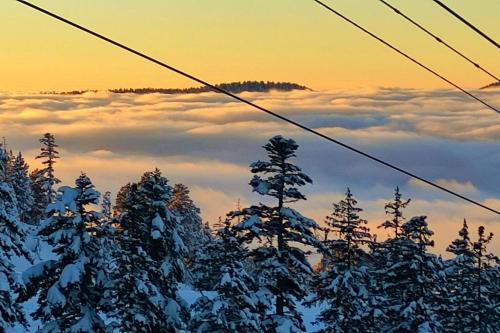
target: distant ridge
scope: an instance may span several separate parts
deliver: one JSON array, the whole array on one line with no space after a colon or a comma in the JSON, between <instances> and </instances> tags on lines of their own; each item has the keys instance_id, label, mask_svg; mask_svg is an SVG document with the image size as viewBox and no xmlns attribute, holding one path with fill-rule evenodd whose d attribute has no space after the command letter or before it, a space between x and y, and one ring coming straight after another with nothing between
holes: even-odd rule
<instances>
[{"instance_id":1,"label":"distant ridge","mask_svg":"<svg viewBox=\"0 0 500 333\"><path fill-rule=\"evenodd\" d=\"M244 81L242 82L234 82L217 84L216 87L223 89L232 93L253 92L268 92L272 90L281 91L306 90L311 90L305 86L290 82L256 81ZM139 94L150 94L154 93L167 94L195 94L213 91L211 88L203 86L201 87L179 88L129 88L109 89L110 92L120 94L126 93ZM80 95L87 92L97 92L97 90L72 90L74 91L58 92L54 91L50 92L41 92L41 94L72 95Z\"/></svg>"},{"instance_id":2,"label":"distant ridge","mask_svg":"<svg viewBox=\"0 0 500 333\"><path fill-rule=\"evenodd\" d=\"M481 88L482 89L500 88L500 82L496 82L492 83Z\"/></svg>"}]
</instances>

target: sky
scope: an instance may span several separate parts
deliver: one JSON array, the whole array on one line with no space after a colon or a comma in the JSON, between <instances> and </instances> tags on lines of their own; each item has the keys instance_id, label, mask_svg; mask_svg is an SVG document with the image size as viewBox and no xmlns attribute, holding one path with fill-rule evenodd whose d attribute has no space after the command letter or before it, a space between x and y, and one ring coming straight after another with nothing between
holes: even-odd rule
<instances>
[{"instance_id":1,"label":"sky","mask_svg":"<svg viewBox=\"0 0 500 333\"><path fill-rule=\"evenodd\" d=\"M311 0L259 0L245 1L223 0L151 0L146 2L130 0L37 0L37 4L163 60L215 83L245 80L268 80L297 82L315 89L342 89L388 87L425 88L443 88L447 85L325 10ZM41 14L13 0L5 0L0 3L0 30L4 32L0 36L0 91L25 91L91 89L103 89L123 87L187 87L192 83ZM416 29L376 0L327 0L326 2L463 86L476 89L492 82L488 77ZM494 73L500 72L497 49L431 1L390 0L392 3ZM496 0L471 1L467 0L447 1L448 4L494 37L500 35L498 20L500 2Z\"/></svg>"},{"instance_id":2,"label":"sky","mask_svg":"<svg viewBox=\"0 0 500 333\"><path fill-rule=\"evenodd\" d=\"M223 96L210 93L197 95L119 95L108 93L105 89L125 87L187 87L195 84L42 15L12 0L4 0L0 4L0 55L0 136L6 136L10 149L23 151L33 167L37 167L38 139L45 132L53 132L58 140L62 157L57 166L58 174L65 184L71 184L81 171L87 172L101 192L109 190L115 193L125 183L137 180L144 171L159 167L173 184L179 182L189 185L205 220L212 223L235 207L238 198L245 204L255 203L262 199L251 193L249 163L265 156L261 147L271 136L279 134L296 139L301 147L296 162L315 180L306 190L308 201L297 207L321 223L330 210L332 202L340 200L348 185L358 198L372 229L383 238L386 234L375 227L385 219L383 207L397 185L412 201L406 216L427 215L437 239L436 252L443 253L447 245L456 235L464 217L474 230L481 224L500 235L500 222L497 216L455 199L256 112ZM500 182L498 175L500 164L500 119L497 114L470 99L321 8L311 0L254 0L250 1L156 0L145 2L126 0L38 0L37 4L200 77L214 83L248 80L290 81L311 87L311 91L280 93L243 93L249 99L448 187L500 210ZM489 78L411 26L376 0L326 0L329 4L495 106L500 107L500 90L474 90L492 82ZM390 0L395 5L494 73L500 73L498 50L430 1ZM500 1L446 0L448 4L498 40L499 28ZM65 90L96 89L101 91L77 96L40 95L40 91ZM495 239L491 249L500 254L500 240Z\"/></svg>"}]
</instances>

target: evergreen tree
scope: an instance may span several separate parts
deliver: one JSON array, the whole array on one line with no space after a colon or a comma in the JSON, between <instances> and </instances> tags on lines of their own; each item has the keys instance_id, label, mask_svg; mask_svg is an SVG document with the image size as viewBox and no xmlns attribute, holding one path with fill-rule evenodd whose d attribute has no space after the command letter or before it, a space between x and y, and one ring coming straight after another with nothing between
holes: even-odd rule
<instances>
[{"instance_id":1,"label":"evergreen tree","mask_svg":"<svg viewBox=\"0 0 500 333\"><path fill-rule=\"evenodd\" d=\"M203 223L200 214L200 210L193 202L189 195L190 192L187 186L180 184L175 184L172 190L172 193L169 204L169 209L171 210L181 217L181 221L182 229L180 229L180 235L187 249L188 258L186 258L191 264L199 254L199 250L211 239L205 231Z\"/></svg>"},{"instance_id":2,"label":"evergreen tree","mask_svg":"<svg viewBox=\"0 0 500 333\"><path fill-rule=\"evenodd\" d=\"M345 265L348 270L365 256L365 252L360 246L371 243L371 237L368 226L366 228L367 221L359 217L359 213L363 210L357 206L357 201L353 196L349 188L347 188L346 197L338 203L333 204L334 209L331 215L326 217L326 223L331 232L338 234L338 239L331 241L327 241L327 245L329 252L333 255L336 262Z\"/></svg>"},{"instance_id":3,"label":"evergreen tree","mask_svg":"<svg viewBox=\"0 0 500 333\"><path fill-rule=\"evenodd\" d=\"M6 181L8 177L9 160L9 156L7 152L4 149L2 145L0 145L0 181L5 182L7 182Z\"/></svg>"},{"instance_id":4,"label":"evergreen tree","mask_svg":"<svg viewBox=\"0 0 500 333\"><path fill-rule=\"evenodd\" d=\"M361 246L371 243L371 236L366 225L367 221L359 217L359 213L363 209L356 207L357 202L348 187L345 199L333 205L335 210L325 219L330 231L338 235L338 239L330 240L325 240L325 246L330 257L329 264L324 271L319 274L315 284L317 293L312 302L323 304L323 308L318 318L318 323L322 323L324 327L317 332L368 332L374 326L371 319L373 302L370 298L370 277L366 259L367 255Z\"/></svg>"},{"instance_id":5,"label":"evergreen tree","mask_svg":"<svg viewBox=\"0 0 500 333\"><path fill-rule=\"evenodd\" d=\"M39 140L42 145L40 154L35 159L42 159L42 163L45 167L41 170L42 178L42 189L45 193L46 196L45 203L53 203L56 197L56 192L54 188L56 184L60 183L60 181L55 175L54 170L54 166L58 158L59 160L59 152L56 150L58 146L55 141L54 135L50 133L47 133Z\"/></svg>"},{"instance_id":6,"label":"evergreen tree","mask_svg":"<svg viewBox=\"0 0 500 333\"><path fill-rule=\"evenodd\" d=\"M480 312L484 314L481 318L484 320L479 326L479 332L490 333L498 331L498 324L500 321L500 261L498 257L495 257L496 264L484 268L483 278L484 284L480 287L484 290L481 291L483 301L482 308Z\"/></svg>"},{"instance_id":7,"label":"evergreen tree","mask_svg":"<svg viewBox=\"0 0 500 333\"><path fill-rule=\"evenodd\" d=\"M459 330L470 332L482 332L489 333L496 332L500 316L499 290L500 277L498 270L498 265L494 262L497 258L487 251L487 244L491 242L493 234L486 234L483 226L479 228L477 241L471 241L467 223L464 219L463 227L459 232L459 237L451 243L447 250L456 256L447 262L448 294L443 311L444 323L445 328L450 331Z\"/></svg>"},{"instance_id":8,"label":"evergreen tree","mask_svg":"<svg viewBox=\"0 0 500 333\"><path fill-rule=\"evenodd\" d=\"M7 180L13 187L16 197L20 215L21 222L29 222L30 212L34 204L33 186L29 174L29 168L20 151L17 156L12 159L10 170L8 174Z\"/></svg>"},{"instance_id":9,"label":"evergreen tree","mask_svg":"<svg viewBox=\"0 0 500 333\"><path fill-rule=\"evenodd\" d=\"M45 188L46 180L44 174L44 170L36 169L31 172L29 176L31 181L32 187L32 191L34 202L29 212L29 216L28 220L33 224L38 224L45 216L45 211L48 205L46 192Z\"/></svg>"},{"instance_id":10,"label":"evergreen tree","mask_svg":"<svg viewBox=\"0 0 500 333\"><path fill-rule=\"evenodd\" d=\"M393 219L387 220L377 228L392 229L395 234L390 238L398 238L401 233L401 227L405 219L403 213L403 209L407 207L412 199L403 200L398 186L395 190L394 200L385 204L385 210L386 214L391 215Z\"/></svg>"},{"instance_id":11,"label":"evergreen tree","mask_svg":"<svg viewBox=\"0 0 500 333\"><path fill-rule=\"evenodd\" d=\"M186 280L188 273L183 259L186 249L179 234L180 227L179 218L170 211L167 207L171 194L171 189L166 178L162 176L158 169L152 172L148 172L143 175L139 183L130 185L124 195L120 214L118 218L119 225L117 239L120 245L120 250L116 260L118 266L114 274L113 283L115 287L113 293L115 311L112 315L115 319L115 326L122 332L178 332L185 328L188 312L185 304L178 294L178 285Z\"/></svg>"},{"instance_id":12,"label":"evergreen tree","mask_svg":"<svg viewBox=\"0 0 500 333\"><path fill-rule=\"evenodd\" d=\"M219 268L225 264L226 255L223 246L221 246L222 240L218 237L219 230L213 238L212 235L208 241L200 245L191 268L195 286L201 290L214 290L221 277L221 273Z\"/></svg>"},{"instance_id":13,"label":"evergreen tree","mask_svg":"<svg viewBox=\"0 0 500 333\"><path fill-rule=\"evenodd\" d=\"M273 296L275 304L275 310L268 314L264 322L267 332L298 332L303 331L304 327L300 313L297 311L295 301L303 299L307 291L305 285L312 274L312 269L306 257L307 253L300 244L308 246L321 247L320 243L315 237L311 229L317 228L317 224L312 220L303 216L297 211L286 205L306 198L297 188L313 182L306 174L302 173L300 168L290 162L298 147L294 140L275 135L264 147L268 154L269 161L257 161L251 165L251 172L255 174L250 184L255 192L276 201L274 206L263 204L255 205L230 214L233 217L243 216L243 220L235 226L240 232L240 239L245 241L249 244L257 242L257 246L250 251L250 256L256 267L256 273L260 278L259 284Z\"/></svg>"},{"instance_id":14,"label":"evergreen tree","mask_svg":"<svg viewBox=\"0 0 500 333\"><path fill-rule=\"evenodd\" d=\"M215 286L216 296L212 299L203 295L193 306L194 316L191 322L191 331L198 333L228 333L232 332L251 333L264 332L261 323L262 314L265 310L265 306L257 296L256 282L246 271L244 261L248 252L243 248L238 240L234 231L230 227L229 221L226 221L226 226L218 231L216 240L212 243L219 246L218 253L222 255L219 266L206 267L209 271L214 271L218 277L218 282Z\"/></svg>"},{"instance_id":15,"label":"evergreen tree","mask_svg":"<svg viewBox=\"0 0 500 333\"><path fill-rule=\"evenodd\" d=\"M114 211L114 215L118 215L126 210L126 201L128 196L129 196L132 185L131 183L127 183L127 184L121 187L117 194L115 202Z\"/></svg>"},{"instance_id":16,"label":"evergreen tree","mask_svg":"<svg viewBox=\"0 0 500 333\"><path fill-rule=\"evenodd\" d=\"M101 217L99 213L87 209L88 205L94 205L98 203L100 195L96 190L88 177L83 173L75 182L75 188L64 186L59 189L57 201L49 205L47 209L49 216L40 226L39 235L45 238L48 243L53 246L53 252L57 255L57 259L42 262L34 266L23 273L23 279L27 288L27 293L22 298L26 299L38 295L38 307L32 316L42 322L41 332L106 332L106 326L99 312L103 304L103 295L107 284L105 269L102 264L100 247L96 237L98 221Z\"/></svg>"},{"instance_id":17,"label":"evergreen tree","mask_svg":"<svg viewBox=\"0 0 500 333\"><path fill-rule=\"evenodd\" d=\"M110 222L112 219L112 209L111 196L111 192L107 191L103 196L101 205L101 209L103 217L104 222Z\"/></svg>"},{"instance_id":18,"label":"evergreen tree","mask_svg":"<svg viewBox=\"0 0 500 333\"><path fill-rule=\"evenodd\" d=\"M378 251L375 255L377 262L377 268L373 292L383 300L381 305L383 312L379 317L383 332L437 332L441 330L440 306L446 294L442 261L436 256L427 252L427 248L434 245L431 239L433 233L428 227L425 216L417 216L402 225L400 237L387 239L380 247L385 251ZM384 250L397 248L399 251Z\"/></svg>"},{"instance_id":19,"label":"evergreen tree","mask_svg":"<svg viewBox=\"0 0 500 333\"><path fill-rule=\"evenodd\" d=\"M21 287L18 282L14 268L11 261L15 257L23 257L30 259L29 251L24 246L26 236L24 230L22 229L14 190L11 185L5 182L6 174L5 176L8 159L4 150L0 146L0 332L4 332L8 329L16 324L26 325L26 321L20 305L16 300L14 296L21 291Z\"/></svg>"},{"instance_id":20,"label":"evergreen tree","mask_svg":"<svg viewBox=\"0 0 500 333\"><path fill-rule=\"evenodd\" d=\"M448 301L445 308L443 310L444 314L444 328L451 330L461 327L466 331L473 332L478 327L478 323L474 314L476 306L475 287L475 270L476 260L473 251L466 220L464 219L463 226L459 233L459 237L448 246L447 251L454 253L456 257L447 262L447 279Z\"/></svg>"}]
</instances>

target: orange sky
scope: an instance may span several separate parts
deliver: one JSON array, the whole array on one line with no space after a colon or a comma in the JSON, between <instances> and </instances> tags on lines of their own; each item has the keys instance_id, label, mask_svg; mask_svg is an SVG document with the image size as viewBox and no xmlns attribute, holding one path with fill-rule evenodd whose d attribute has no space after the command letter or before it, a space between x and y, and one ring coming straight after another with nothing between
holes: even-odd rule
<instances>
[{"instance_id":1,"label":"orange sky","mask_svg":"<svg viewBox=\"0 0 500 333\"><path fill-rule=\"evenodd\" d=\"M173 1L159 0L144 2L128 0L67 0L38 0L38 4L213 82L252 80L294 81L317 89L358 88L390 86L430 88L447 86L442 82L340 20L309 0L263 0L245 1L223 0L213 1L193 0ZM26 91L117 88L115 87L181 87L194 85L186 80L44 16L12 0L5 0L0 3L0 41L0 91ZM479 87L492 82L489 78L420 32L375 0L337 0L327 2L458 83L468 87ZM391 2L447 40L494 73L499 74L498 50L430 1L414 1L392 0ZM479 3L468 0L447 1L447 3L494 37L500 36L499 16L500 2L495 0L484 0Z\"/></svg>"}]
</instances>

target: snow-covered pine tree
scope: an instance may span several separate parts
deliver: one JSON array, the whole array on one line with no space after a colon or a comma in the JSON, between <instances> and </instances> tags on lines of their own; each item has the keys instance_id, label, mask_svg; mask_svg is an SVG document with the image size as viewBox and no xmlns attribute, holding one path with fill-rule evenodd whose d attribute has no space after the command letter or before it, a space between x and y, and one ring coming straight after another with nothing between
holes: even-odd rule
<instances>
[{"instance_id":1,"label":"snow-covered pine tree","mask_svg":"<svg viewBox=\"0 0 500 333\"><path fill-rule=\"evenodd\" d=\"M167 207L171 194L171 189L166 178L157 170L143 174L139 183L130 184L123 193L118 221L119 225L116 237L120 245L120 250L116 259L118 267L114 273L113 283L115 287L113 294L115 311L112 315L115 319L114 325L122 332L179 332L185 329L188 313L187 306L178 294L178 284L184 281L189 273L185 266L184 258L186 249L179 234L180 227L179 217L173 214Z\"/></svg>"},{"instance_id":2,"label":"snow-covered pine tree","mask_svg":"<svg viewBox=\"0 0 500 333\"><path fill-rule=\"evenodd\" d=\"M214 290L221 277L220 267L225 264L226 255L222 245L222 241L219 236L220 229L218 229L213 237L211 234L208 241L202 244L197 252L192 265L191 270L195 286L201 290Z\"/></svg>"},{"instance_id":3,"label":"snow-covered pine tree","mask_svg":"<svg viewBox=\"0 0 500 333\"><path fill-rule=\"evenodd\" d=\"M398 187L396 187L394 193L394 198L390 201L386 203L384 207L386 215L389 215L389 218L376 228L384 228L389 231L387 240L383 242L374 242L371 244L372 270L372 284L371 289L373 303L386 303L384 297L384 292L381 284L378 280L380 272L377 272L376 269L386 269L387 258L398 258L400 245L406 242L403 232L402 226L405 221L404 210L410 203L412 199L404 199ZM375 312L379 315L374 316L374 330L381 330L388 318L383 316L379 311ZM397 291L393 289L391 297L397 298ZM376 310L380 310L376 305Z\"/></svg>"},{"instance_id":4,"label":"snow-covered pine tree","mask_svg":"<svg viewBox=\"0 0 500 333\"><path fill-rule=\"evenodd\" d=\"M107 191L102 197L101 210L103 216L103 220L106 222L110 222L112 219L112 209L111 196L111 192Z\"/></svg>"},{"instance_id":5,"label":"snow-covered pine tree","mask_svg":"<svg viewBox=\"0 0 500 333\"><path fill-rule=\"evenodd\" d=\"M459 232L459 237L451 243L447 250L456 256L447 262L447 287L448 293L443 311L444 323L446 330L453 331L481 332L490 333L496 332L500 321L499 292L500 277L498 270L498 266L495 262L497 258L487 251L487 245L491 242L493 234L486 234L484 227L479 227L477 241L471 241L467 223L464 219L463 227Z\"/></svg>"},{"instance_id":6,"label":"snow-covered pine tree","mask_svg":"<svg viewBox=\"0 0 500 333\"><path fill-rule=\"evenodd\" d=\"M42 262L34 266L23 273L23 279L27 289L24 300L38 295L38 307L32 315L43 323L39 332L49 333L58 332L106 332L106 326L99 312L103 304L103 297L106 284L106 271L101 265L99 244L95 235L97 231L95 227L100 219L100 213L88 209L89 205L98 204L100 194L94 188L93 184L86 175L82 174L75 182L75 188L64 186L59 189L56 202L48 206L47 210L49 217L41 223L39 233L53 248L53 252L57 255L57 259Z\"/></svg>"},{"instance_id":7,"label":"snow-covered pine tree","mask_svg":"<svg viewBox=\"0 0 500 333\"><path fill-rule=\"evenodd\" d=\"M410 204L411 199L403 200L400 192L399 187L396 187L393 201L386 203L385 208L385 212L392 217L390 220L387 220L381 224L378 228L391 229L394 233L394 235L390 235L391 238L398 238L401 233L401 227L405 219L403 214L403 210Z\"/></svg>"},{"instance_id":8,"label":"snow-covered pine tree","mask_svg":"<svg viewBox=\"0 0 500 333\"><path fill-rule=\"evenodd\" d=\"M2 145L0 145L0 181L4 182L7 180L8 176L9 163L10 161L8 153L5 151Z\"/></svg>"},{"instance_id":9,"label":"snow-covered pine tree","mask_svg":"<svg viewBox=\"0 0 500 333\"><path fill-rule=\"evenodd\" d=\"M486 292L480 292L486 297L483 297L484 323L478 326L486 333L491 333L498 329L498 324L500 321L500 259L496 256L489 266L484 269L483 279Z\"/></svg>"},{"instance_id":10,"label":"snow-covered pine tree","mask_svg":"<svg viewBox=\"0 0 500 333\"><path fill-rule=\"evenodd\" d=\"M303 173L299 167L289 162L295 156L298 146L294 140L275 135L264 147L268 154L269 161L258 161L251 164L251 172L256 174L250 183L254 191L263 196L275 200L275 205L260 204L245 208L238 212L229 213L231 217L244 217L236 226L240 239L254 245L250 253L251 260L256 266L256 273L260 278L259 283L263 289L268 290L274 299L275 307L265 318L266 332L300 332L305 330L301 316L296 307L296 301L303 299L308 290L304 283L312 277L312 269L307 259L307 253L302 246L322 247L320 243L315 237L312 230L318 227L316 223L288 206L291 203L306 199L298 188L312 182L309 176Z\"/></svg>"},{"instance_id":11,"label":"snow-covered pine tree","mask_svg":"<svg viewBox=\"0 0 500 333\"><path fill-rule=\"evenodd\" d=\"M121 213L125 211L125 203L129 195L132 185L131 183L127 183L127 184L121 187L117 194L115 202L115 206L113 208L114 212L112 213L117 216Z\"/></svg>"},{"instance_id":12,"label":"snow-covered pine tree","mask_svg":"<svg viewBox=\"0 0 500 333\"><path fill-rule=\"evenodd\" d=\"M59 159L59 152L56 150L58 146L56 143L54 135L50 133L46 133L39 141L42 145L40 154L35 159L42 159L42 163L45 167L41 171L43 179L42 188L46 196L45 203L51 203L55 201L56 197L56 192L54 188L56 184L60 183L60 181L55 175L54 165L55 165L57 159Z\"/></svg>"},{"instance_id":13,"label":"snow-covered pine tree","mask_svg":"<svg viewBox=\"0 0 500 333\"><path fill-rule=\"evenodd\" d=\"M371 235L367 226L366 228L367 221L360 218L359 213L363 210L357 206L357 201L352 194L349 188L347 188L346 197L338 203L333 204L334 209L331 215L326 217L326 223L330 231L338 235L336 240L326 241L328 250L334 258L335 262L347 266L344 268L349 269L366 256L366 252L362 249L362 245L367 245L371 243Z\"/></svg>"},{"instance_id":14,"label":"snow-covered pine tree","mask_svg":"<svg viewBox=\"0 0 500 333\"><path fill-rule=\"evenodd\" d=\"M11 262L14 257L24 257L30 260L29 252L24 245L26 236L21 224L14 190L11 185L5 182L7 162L6 152L0 146L0 332L4 332L8 329L16 324L26 325L24 314L21 308L21 304L16 301L15 296L21 289L15 271L14 267Z\"/></svg>"},{"instance_id":15,"label":"snow-covered pine tree","mask_svg":"<svg viewBox=\"0 0 500 333\"><path fill-rule=\"evenodd\" d=\"M451 331L463 328L464 331L473 332L479 327L478 316L475 315L477 307L476 302L476 259L473 252L472 245L466 220L464 219L463 226L459 233L459 238L456 239L448 246L447 251L455 254L455 257L445 263L447 267L447 301L442 310L443 314L443 325L445 329Z\"/></svg>"},{"instance_id":16,"label":"snow-covered pine tree","mask_svg":"<svg viewBox=\"0 0 500 333\"><path fill-rule=\"evenodd\" d=\"M33 224L37 225L45 216L45 211L48 205L47 201L47 197L45 189L45 181L44 170L36 169L31 172L29 176L31 181L32 187L32 192L34 200L34 203L29 211L29 215L28 220Z\"/></svg>"},{"instance_id":17,"label":"snow-covered pine tree","mask_svg":"<svg viewBox=\"0 0 500 333\"><path fill-rule=\"evenodd\" d=\"M16 196L18 208L20 215L21 222L29 222L30 212L34 204L33 186L29 174L29 168L20 151L18 155L11 160L10 166L7 178L7 182L11 184L14 190Z\"/></svg>"},{"instance_id":18,"label":"snow-covered pine tree","mask_svg":"<svg viewBox=\"0 0 500 333\"><path fill-rule=\"evenodd\" d=\"M316 296L312 299L312 303L322 303L323 309L316 320L324 327L317 332L333 332L368 332L373 328L372 313L372 303L370 292L370 277L368 268L366 264L367 254L362 247L371 243L372 239L369 230L366 226L367 222L358 215L363 210L357 206L357 202L348 187L345 199L333 205L334 209L331 215L326 218L326 223L331 233L337 235L336 239L323 241L331 259L325 270L320 273L315 282Z\"/></svg>"},{"instance_id":19,"label":"snow-covered pine tree","mask_svg":"<svg viewBox=\"0 0 500 333\"><path fill-rule=\"evenodd\" d=\"M182 184L175 184L172 190L172 193L169 204L169 209L176 213L181 219L182 229L180 229L180 235L187 248L187 258L188 263L192 264L200 253L199 252L203 245L210 241L210 236L205 231L203 223L200 214L200 209L198 208L190 197L188 187Z\"/></svg>"},{"instance_id":20,"label":"snow-covered pine tree","mask_svg":"<svg viewBox=\"0 0 500 333\"><path fill-rule=\"evenodd\" d=\"M190 323L191 332L200 333L227 333L231 332L252 333L264 332L261 322L266 307L257 296L257 287L255 281L247 272L245 268L245 262L248 251L243 248L238 240L234 231L230 226L230 222L228 219L224 228L219 230L216 239L211 243L219 245L218 253L222 255L219 265L206 268L215 273L219 280L214 289L217 294L213 299L203 295L194 305L193 309L194 315Z\"/></svg>"},{"instance_id":21,"label":"snow-covered pine tree","mask_svg":"<svg viewBox=\"0 0 500 333\"><path fill-rule=\"evenodd\" d=\"M429 229L425 216L417 216L402 225L401 234L398 238L390 238L381 245L381 249L398 249L398 251L388 250L376 252L377 268L373 293L382 300L380 307L384 313L379 317L382 332L437 332L441 330L440 306L446 294L445 285L445 275L443 271L443 262L435 255L427 252L427 248L435 244L431 239L433 232Z\"/></svg>"}]
</instances>

